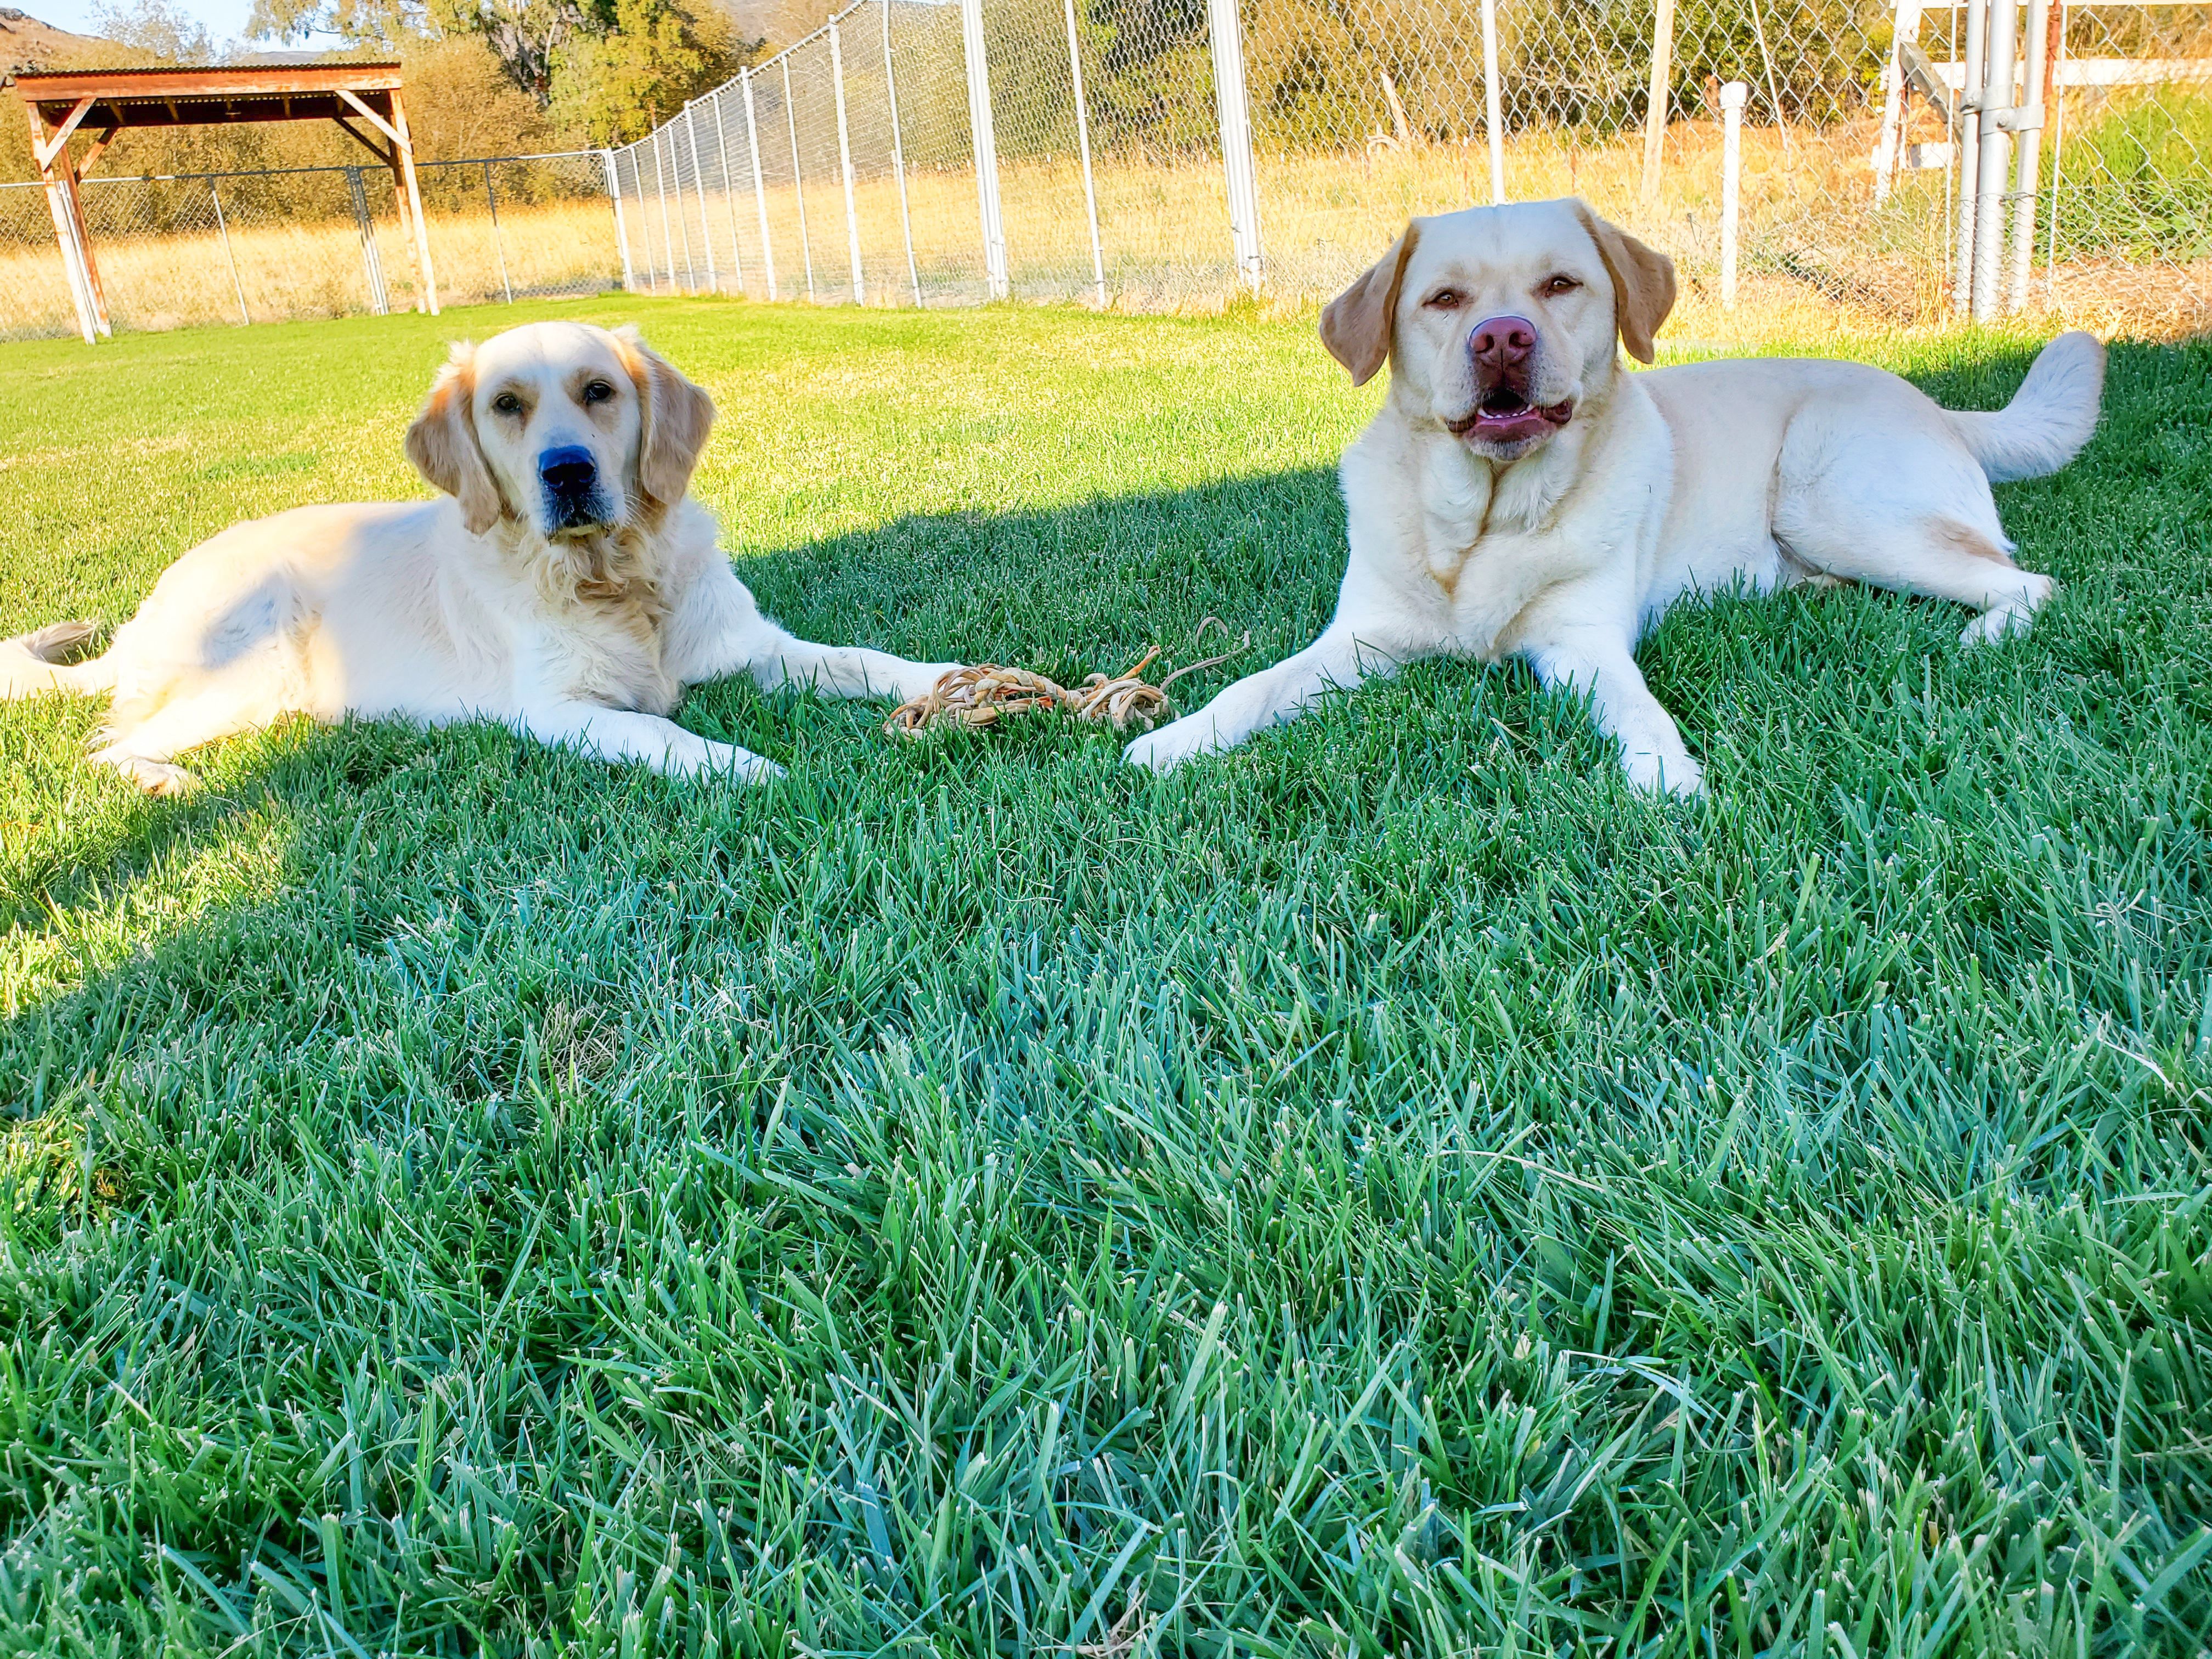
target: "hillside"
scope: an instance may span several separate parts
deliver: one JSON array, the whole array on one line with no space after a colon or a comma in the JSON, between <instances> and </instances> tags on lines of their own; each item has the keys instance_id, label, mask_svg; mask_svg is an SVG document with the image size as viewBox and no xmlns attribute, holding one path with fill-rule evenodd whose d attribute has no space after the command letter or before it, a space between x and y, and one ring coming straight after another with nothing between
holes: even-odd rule
<instances>
[{"instance_id":1,"label":"hillside","mask_svg":"<svg viewBox=\"0 0 2212 1659\"><path fill-rule=\"evenodd\" d=\"M0 6L0 76L11 76L19 70L41 69L83 60L111 48L112 44L100 39L71 33L46 23L14 7Z\"/></svg>"}]
</instances>

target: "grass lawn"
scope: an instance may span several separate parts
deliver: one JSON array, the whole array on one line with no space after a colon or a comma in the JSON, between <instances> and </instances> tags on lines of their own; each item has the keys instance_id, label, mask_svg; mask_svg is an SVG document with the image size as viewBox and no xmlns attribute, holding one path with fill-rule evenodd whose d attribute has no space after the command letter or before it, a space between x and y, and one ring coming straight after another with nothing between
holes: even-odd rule
<instances>
[{"instance_id":1,"label":"grass lawn","mask_svg":"<svg viewBox=\"0 0 2212 1659\"><path fill-rule=\"evenodd\" d=\"M472 730L290 726L202 752L203 794L149 804L82 763L94 706L0 707L0 1649L39 1653L1050 1653L1879 1655L2197 1653L2212 1626L2212 345L2116 349L2106 427L2072 471L2000 493L2025 561L2066 583L2026 642L1964 655L1956 609L1849 589L1677 611L1643 653L1713 789L1692 806L1632 797L1583 713L1515 670L1431 664L1165 781L1121 768L1110 736L1052 725L906 745L879 734L882 708L708 687L680 718L790 765L775 787L686 787ZM300 502L418 494L398 441L447 339L536 313L639 319L723 409L698 485L764 605L805 635L1079 673L1250 629L1251 655L1179 685L1185 706L1310 637L1332 609L1344 532L1331 463L1368 409L1301 326L1027 311L918 315L610 301L0 348L0 629L129 611L166 562L222 525ZM2028 348L2002 337L1861 346L1960 406L2008 397Z\"/></svg>"}]
</instances>

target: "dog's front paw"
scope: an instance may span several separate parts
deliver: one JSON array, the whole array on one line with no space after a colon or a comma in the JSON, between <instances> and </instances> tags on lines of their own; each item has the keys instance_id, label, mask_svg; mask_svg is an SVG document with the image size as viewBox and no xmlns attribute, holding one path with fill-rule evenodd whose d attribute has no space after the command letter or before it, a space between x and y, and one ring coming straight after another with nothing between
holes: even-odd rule
<instances>
[{"instance_id":1,"label":"dog's front paw","mask_svg":"<svg viewBox=\"0 0 2212 1659\"><path fill-rule=\"evenodd\" d=\"M175 798L191 793L201 787L201 780L192 771L173 763L130 755L111 749L94 752L90 757L94 763L108 765L144 793L154 797Z\"/></svg>"},{"instance_id":2,"label":"dog's front paw","mask_svg":"<svg viewBox=\"0 0 2212 1659\"><path fill-rule=\"evenodd\" d=\"M1631 785L1644 792L1686 799L1703 795L1706 791L1701 766L1684 751L1664 756L1648 750L1624 753L1623 766Z\"/></svg>"},{"instance_id":3,"label":"dog's front paw","mask_svg":"<svg viewBox=\"0 0 2212 1659\"><path fill-rule=\"evenodd\" d=\"M765 757L732 744L710 742L705 745L707 753L699 771L725 776L737 782L756 784L773 782L787 776L786 769Z\"/></svg>"},{"instance_id":4,"label":"dog's front paw","mask_svg":"<svg viewBox=\"0 0 2212 1659\"><path fill-rule=\"evenodd\" d=\"M895 677L892 691L902 702L911 701L932 691L944 677L960 670L966 665L954 661L933 664L909 664Z\"/></svg>"},{"instance_id":5,"label":"dog's front paw","mask_svg":"<svg viewBox=\"0 0 2212 1659\"><path fill-rule=\"evenodd\" d=\"M1125 748L1123 759L1129 763L1164 774L1188 759L1225 747L1213 722L1200 714L1176 720L1136 738Z\"/></svg>"}]
</instances>

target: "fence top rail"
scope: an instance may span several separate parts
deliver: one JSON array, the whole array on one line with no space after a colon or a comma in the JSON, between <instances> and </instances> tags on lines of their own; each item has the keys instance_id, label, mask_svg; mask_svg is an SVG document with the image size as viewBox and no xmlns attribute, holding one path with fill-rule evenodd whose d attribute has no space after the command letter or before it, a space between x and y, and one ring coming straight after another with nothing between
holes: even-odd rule
<instances>
[{"instance_id":1,"label":"fence top rail","mask_svg":"<svg viewBox=\"0 0 2212 1659\"><path fill-rule=\"evenodd\" d=\"M221 170L198 170L175 174L98 175L80 179L82 185L291 176L355 172L380 173L384 170L372 162L357 165L328 164L305 167ZM576 159L599 161L603 152L594 149L459 158L416 163L418 170L473 167L501 163ZM44 189L39 180L0 180L0 189Z\"/></svg>"}]
</instances>

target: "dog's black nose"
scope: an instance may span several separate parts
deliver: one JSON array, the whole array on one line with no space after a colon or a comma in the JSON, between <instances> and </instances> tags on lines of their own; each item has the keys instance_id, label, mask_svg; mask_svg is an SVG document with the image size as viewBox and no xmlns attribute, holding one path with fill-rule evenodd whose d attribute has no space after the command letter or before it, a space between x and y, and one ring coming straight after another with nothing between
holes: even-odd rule
<instances>
[{"instance_id":1,"label":"dog's black nose","mask_svg":"<svg viewBox=\"0 0 2212 1659\"><path fill-rule=\"evenodd\" d=\"M1537 343L1534 324L1521 317L1510 315L1491 318L1478 325L1469 337L1468 346L1477 370L1479 382L1485 390L1504 384L1517 386L1526 379L1528 360Z\"/></svg>"},{"instance_id":2,"label":"dog's black nose","mask_svg":"<svg viewBox=\"0 0 2212 1659\"><path fill-rule=\"evenodd\" d=\"M550 448L541 454L538 469L542 481L550 491L562 495L578 494L591 488L596 478L596 465L590 451L580 446L565 446Z\"/></svg>"}]
</instances>

